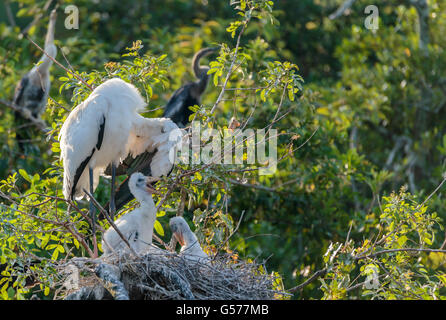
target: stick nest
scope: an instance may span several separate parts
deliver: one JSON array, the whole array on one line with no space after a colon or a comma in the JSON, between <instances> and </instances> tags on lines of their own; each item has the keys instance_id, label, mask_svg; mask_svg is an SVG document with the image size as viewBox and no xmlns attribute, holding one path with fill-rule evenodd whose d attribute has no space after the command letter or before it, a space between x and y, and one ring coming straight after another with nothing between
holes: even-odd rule
<instances>
[{"instance_id":1,"label":"stick nest","mask_svg":"<svg viewBox=\"0 0 446 320\"><path fill-rule=\"evenodd\" d=\"M133 257L127 254L118 254L93 260L89 259L75 258L59 267L60 273L65 275L62 280L66 283L62 288L59 296L66 299L83 300L104 300L108 299L137 300L173 299L178 300L186 299L213 300L268 300L282 298L288 295L281 286L281 279L276 275L267 273L264 265L240 260L235 261L230 255L220 255L206 263L192 261L177 254L162 250L156 250L156 253L150 253L137 257ZM73 264L79 272L76 274L78 286L66 285L67 274L72 278L74 273L66 272L68 266L73 271Z\"/></svg>"}]
</instances>

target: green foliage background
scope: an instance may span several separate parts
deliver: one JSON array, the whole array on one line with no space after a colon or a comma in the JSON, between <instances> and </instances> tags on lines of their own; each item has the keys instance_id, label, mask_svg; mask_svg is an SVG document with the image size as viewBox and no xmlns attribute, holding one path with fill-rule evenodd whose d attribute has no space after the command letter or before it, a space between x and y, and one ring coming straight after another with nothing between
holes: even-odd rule
<instances>
[{"instance_id":1,"label":"green foliage background","mask_svg":"<svg viewBox=\"0 0 446 320\"><path fill-rule=\"evenodd\" d=\"M61 8L73 3L79 8L80 30L66 30L62 24L66 16L60 9L56 30L57 60L66 65L62 52L76 71L90 84L97 85L107 78L119 76L135 84L147 97L150 111L164 105L174 90L193 78L190 62L194 52L205 46L222 45L218 59L211 56L212 78L196 116L211 127L222 130L233 116L241 121L248 118L255 105L256 109L247 126L253 128L265 128L273 119L284 92L288 92L280 110L290 112L273 126L279 130L279 157L284 156L273 176L260 176L255 172L232 172L224 168L205 169L182 181L187 194L185 216L196 225L199 238L212 251L224 244L225 250L236 250L242 259L266 260L267 269L281 274L286 289L302 283L317 270L325 270L321 277L293 293L293 298L318 299L403 299L444 299L446 286L443 223L446 217L442 188L423 202L444 179L446 148L445 118L446 90L446 0L429 0L429 41L426 49L420 48L418 15L415 8L404 1L376 1L380 14L380 27L375 32L364 27L366 2L358 0L348 13L334 20L328 18L343 2L338 0L275 1L270 13L268 1L241 1L231 5L229 1L197 0L133 1L128 4L114 0L95 2L83 0L61 2ZM63 70L53 65L51 99L43 119L53 127L50 135L36 134L34 146L23 155L17 151L12 111L4 106L0 109L0 188L4 196L0 201L0 263L23 264L35 254L48 259L36 268L41 277L40 296L52 296L55 284L51 261L87 254L81 244L61 227L47 224L42 219L64 220L65 203L52 200L51 205L32 207L45 199L42 194L61 196L61 167L56 136L67 112L88 95L89 89ZM45 0L9 1L18 26L12 27L4 11L0 11L0 99L11 100L16 82L38 61L41 54L26 38L17 38L20 32L44 6ZM243 22L247 20L245 3L257 8L241 38L237 72L231 76L228 87L267 87L271 89L250 92L228 91L214 115L209 113L221 90ZM159 215L159 234L168 240L168 218L175 214L181 198L181 190L174 190ZM34 290L23 289L25 280L19 269L17 284L4 279L0 285L3 298L28 298ZM42 45L48 14L30 30L30 37ZM110 182L104 178L95 194L101 203L106 203ZM88 226L79 212L70 217L81 234L87 233ZM380 276L379 286L368 290L362 285L375 270ZM243 212L243 220L227 245L224 240L235 228ZM150 117L162 115L159 110L144 114ZM409 253L404 248L423 249ZM15 273L11 268L4 278ZM425 249L442 248L437 252Z\"/></svg>"}]
</instances>

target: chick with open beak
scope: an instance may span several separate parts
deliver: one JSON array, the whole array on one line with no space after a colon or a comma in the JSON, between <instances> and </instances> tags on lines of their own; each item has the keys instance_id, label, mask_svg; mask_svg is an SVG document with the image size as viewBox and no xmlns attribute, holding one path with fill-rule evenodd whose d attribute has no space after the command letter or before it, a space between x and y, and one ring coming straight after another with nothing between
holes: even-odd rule
<instances>
[{"instance_id":1,"label":"chick with open beak","mask_svg":"<svg viewBox=\"0 0 446 320\"><path fill-rule=\"evenodd\" d=\"M181 245L180 255L190 260L200 262L204 262L208 261L209 257L202 249L195 234L191 230L189 226L183 217L178 216L170 219L169 224L171 230L174 236Z\"/></svg>"},{"instance_id":2,"label":"chick with open beak","mask_svg":"<svg viewBox=\"0 0 446 320\"><path fill-rule=\"evenodd\" d=\"M138 253L145 252L151 248L154 224L156 219L156 208L152 196L157 191L153 188L152 183L159 180L159 178L149 177L144 176L142 173L136 172L131 175L129 182L129 187L131 192L140 203L140 207L122 216L114 222L119 230L128 241L134 251ZM120 250L127 250L126 245L113 227L110 227L105 233L103 237L102 247L105 254Z\"/></svg>"},{"instance_id":3,"label":"chick with open beak","mask_svg":"<svg viewBox=\"0 0 446 320\"><path fill-rule=\"evenodd\" d=\"M146 179L146 191L149 193L158 193L155 188L154 189L153 183L160 180L160 178L153 177L147 176Z\"/></svg>"},{"instance_id":4,"label":"chick with open beak","mask_svg":"<svg viewBox=\"0 0 446 320\"><path fill-rule=\"evenodd\" d=\"M178 242L179 242L182 247L183 245L184 247L185 243L183 235L183 231L181 227L177 224L172 221L172 219L171 218L169 225L173 234L173 235Z\"/></svg>"}]
</instances>

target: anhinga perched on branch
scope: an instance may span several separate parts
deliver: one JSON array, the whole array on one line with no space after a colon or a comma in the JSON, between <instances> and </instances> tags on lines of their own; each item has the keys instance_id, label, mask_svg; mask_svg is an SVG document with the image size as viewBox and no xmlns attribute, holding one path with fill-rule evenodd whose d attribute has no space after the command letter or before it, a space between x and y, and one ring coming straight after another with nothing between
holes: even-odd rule
<instances>
[{"instance_id":1,"label":"anhinga perched on branch","mask_svg":"<svg viewBox=\"0 0 446 320\"><path fill-rule=\"evenodd\" d=\"M192 59L192 67L195 75L198 80L197 81L188 83L175 91L165 107L163 116L172 119L180 128L184 128L189 123L189 116L193 113L188 107L196 105L200 105L200 99L206 88L209 78L208 72L210 68L207 66L201 66L199 63L201 58L206 56L217 50L217 48L204 48L197 52Z\"/></svg>"},{"instance_id":2,"label":"anhinga perched on branch","mask_svg":"<svg viewBox=\"0 0 446 320\"><path fill-rule=\"evenodd\" d=\"M46 36L44 50L46 54L44 53L38 63L26 74L22 78L16 87L13 103L17 106L34 117L39 118L45 109L50 89L50 77L49 70L53 62L50 57L55 58L58 50L54 44L55 27L57 15L55 8L51 13ZM22 127L28 122L21 113L16 111L15 115L16 137L20 150L24 151L24 141L30 139L29 135Z\"/></svg>"},{"instance_id":3,"label":"anhinga perched on branch","mask_svg":"<svg viewBox=\"0 0 446 320\"><path fill-rule=\"evenodd\" d=\"M175 91L164 108L163 117L170 118L180 128L184 128L189 122L189 116L193 113L188 107L200 104L201 97L207 86L209 78L208 72L209 66L200 66L200 59L218 50L218 48L205 48L198 51L194 56L192 60L192 68L198 81L187 83ZM159 172L152 162L157 160L152 158L154 158L155 152L146 152L135 158L129 157L123 161L120 167L117 168L116 175L122 175L126 174L128 177L135 172L140 172L147 176L158 177L169 173ZM134 198L129 189L127 177L121 184L116 191L115 203L117 211ZM107 168L106 174L110 173L110 168Z\"/></svg>"}]
</instances>

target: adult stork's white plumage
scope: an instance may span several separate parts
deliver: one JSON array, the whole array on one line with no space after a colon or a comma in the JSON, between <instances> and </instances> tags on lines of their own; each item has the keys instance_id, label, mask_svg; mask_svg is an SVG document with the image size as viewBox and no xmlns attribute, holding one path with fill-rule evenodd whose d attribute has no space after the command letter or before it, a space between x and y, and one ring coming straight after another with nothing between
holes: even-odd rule
<instances>
[{"instance_id":1,"label":"adult stork's white plumage","mask_svg":"<svg viewBox=\"0 0 446 320\"><path fill-rule=\"evenodd\" d=\"M180 255L189 260L196 261L202 263L209 261L209 257L202 249L195 234L191 230L189 226L182 216L178 216L170 219L169 224L171 230L173 234L178 241L181 245Z\"/></svg>"},{"instance_id":2,"label":"adult stork's white plumage","mask_svg":"<svg viewBox=\"0 0 446 320\"><path fill-rule=\"evenodd\" d=\"M129 243L136 253L143 253L151 249L154 224L156 219L156 208L152 196L152 190L151 183L158 180L157 178L147 177L137 172L132 174L129 180L129 187L131 192L140 203L140 207L124 215L115 221L116 226ZM110 227L104 234L102 244L103 251L105 255L121 250L128 250L128 247L113 227Z\"/></svg>"},{"instance_id":3,"label":"adult stork's white plumage","mask_svg":"<svg viewBox=\"0 0 446 320\"><path fill-rule=\"evenodd\" d=\"M146 104L139 92L134 86L118 78L114 78L106 81L95 89L86 100L73 109L62 126L59 137L61 153L64 169L63 194L66 199L81 199L84 195L84 188L92 194L97 186L101 175L110 163L112 167L112 183L110 203L110 212L113 217L115 210L114 202L116 166L129 155L135 156L147 150L164 149L160 147L168 140L166 136L173 130L179 128L168 118L144 118L138 112L143 110ZM161 167L158 172L165 173L169 172L173 164L165 149L163 155L159 155L153 166ZM92 221L93 233L95 232L95 209L91 200L90 203L90 213Z\"/></svg>"}]
</instances>

